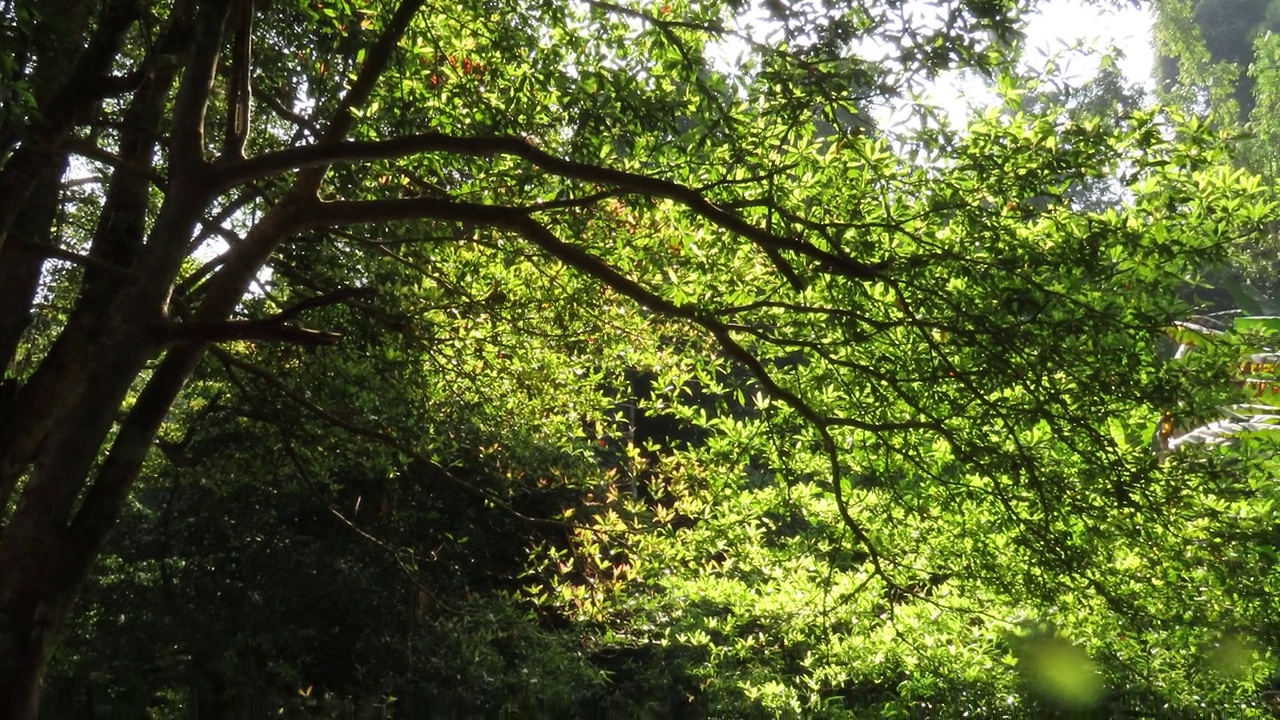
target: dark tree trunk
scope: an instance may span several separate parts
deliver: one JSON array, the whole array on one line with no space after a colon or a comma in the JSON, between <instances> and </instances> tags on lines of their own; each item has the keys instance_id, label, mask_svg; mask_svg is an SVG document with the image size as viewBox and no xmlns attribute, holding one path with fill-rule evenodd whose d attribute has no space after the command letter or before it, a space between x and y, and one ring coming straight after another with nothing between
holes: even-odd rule
<instances>
[{"instance_id":1,"label":"dark tree trunk","mask_svg":"<svg viewBox=\"0 0 1280 720\"><path fill-rule=\"evenodd\" d=\"M0 677L6 695L0 713L15 720L36 718L46 666L77 595L102 548L166 412L200 355L178 347L177 372L153 373L147 390L115 432L115 442L104 460L102 454L130 390L147 363L160 350L168 296L196 224L210 198L197 145L176 158L170 147L168 195L153 222L148 223L150 180L134 172L115 172L107 188L76 305L37 369L26 376L0 408ZM0 275L17 281L0 292L4 361L9 362L28 321L45 249L57 247L50 233L58 188L58 142L92 104L83 102L85 78L101 76L138 8L132 0L112 2L84 56L96 56L96 68L82 61L50 104L67 110L47 115L0 172L0 186L17 191L0 205L0 231L11 243L0 244L0 258L11 260ZM136 88L125 112L118 155L133 166L148 168L155 163L157 143L164 135L168 102L179 69L185 68L178 96L199 109L207 98L227 4L213 1L196 14L209 34L187 48L195 19L189 8L176 7L159 45L159 51L193 59L182 64L160 63Z\"/></svg>"},{"instance_id":2,"label":"dark tree trunk","mask_svg":"<svg viewBox=\"0 0 1280 720\"><path fill-rule=\"evenodd\" d=\"M327 168L312 166L298 173L292 190L256 223L202 286L199 301L185 324L169 316L170 298L196 228L216 196L252 178L235 178L223 164L206 160L205 115L233 0L175 0L154 53L168 59L149 63L121 118L116 154L123 166L113 172L90 247L74 308L36 369L0 387L0 685L6 693L0 715L11 720L33 720L37 716L45 668L77 595L104 546L170 407L217 335L203 337L192 330L224 324L280 241L314 222L305 216L320 206L317 193ZM28 322L43 260L60 249L49 230L57 203L59 170L67 156L66 139L94 108L105 71L112 67L126 32L143 10L139 0L107 0L86 49L48 103L39 125L29 128L0 171L0 277L21 281L0 290L0 364L9 365ZM404 0L383 30L321 139L332 144L345 138L354 121L353 109L365 101L422 0ZM157 157L165 159L164 199L157 211L150 204ZM126 399L141 377L146 382L125 415ZM20 233L28 239L7 245Z\"/></svg>"},{"instance_id":3,"label":"dark tree trunk","mask_svg":"<svg viewBox=\"0 0 1280 720\"><path fill-rule=\"evenodd\" d=\"M0 555L0 678L6 678L4 716L13 720L34 720L38 714L44 674L58 634L65 621L78 585L71 578L71 568L65 563L67 538L53 526L30 528L23 537L7 537Z\"/></svg>"},{"instance_id":4,"label":"dark tree trunk","mask_svg":"<svg viewBox=\"0 0 1280 720\"><path fill-rule=\"evenodd\" d=\"M108 332L100 336L102 347L92 363L78 373L84 380L84 390L77 393L71 407L59 413L56 423L42 439L33 462L27 465L17 504L7 520L0 541L0 678L7 679L7 718L34 718L43 675L52 647L106 534L79 533L71 521L103 443L133 382L149 356L142 323L107 323Z\"/></svg>"},{"instance_id":5,"label":"dark tree trunk","mask_svg":"<svg viewBox=\"0 0 1280 720\"><path fill-rule=\"evenodd\" d=\"M28 202L17 215L10 233L10 240L0 252L0 308L10 308L9 312L0 314L0 379L6 374L16 357L20 341L32 319L31 307L34 302L47 251L55 244L52 228L58 210L61 191L61 179L66 167L66 155L59 161L50 162L50 171L34 185Z\"/></svg>"}]
</instances>

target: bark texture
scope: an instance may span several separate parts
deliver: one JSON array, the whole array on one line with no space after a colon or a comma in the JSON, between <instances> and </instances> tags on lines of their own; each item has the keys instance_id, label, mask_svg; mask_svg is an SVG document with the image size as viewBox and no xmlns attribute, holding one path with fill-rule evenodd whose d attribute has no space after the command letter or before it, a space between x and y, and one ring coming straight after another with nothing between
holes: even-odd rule
<instances>
[{"instance_id":1,"label":"bark texture","mask_svg":"<svg viewBox=\"0 0 1280 720\"><path fill-rule=\"evenodd\" d=\"M315 343L336 341L337 336L284 325L285 317L253 323L227 321L248 287L280 243L302 228L305 210L315 207L327 164L277 169L276 176L298 170L292 184L205 280L197 299L173 304L184 261L200 229L220 221L215 199L265 174L247 172L242 150L251 130L248 104L253 0L106 1L96 18L80 0L64 0L60 5L79 7L75 19L47 25L50 35L32 48L39 106L22 125L0 127L0 366L5 371L0 390L0 682L5 692L2 716L14 720L37 718L44 672L76 597L102 551L168 411L212 343L232 339ZM66 245L55 229L70 155L85 152L112 165L87 251ZM420 5L420 0L401 3L367 48L364 63L323 130L322 143L342 142ZM80 264L75 301L52 342L35 357L23 349L48 259L54 257ZM130 31L152 11L161 29L128 78L109 76ZM215 91L237 98L229 116L234 122L220 157L209 158L205 118ZM126 92L114 142L107 151L79 136L101 119L103 95ZM220 54L230 40L234 47L230 73L221 69Z\"/></svg>"}]
</instances>

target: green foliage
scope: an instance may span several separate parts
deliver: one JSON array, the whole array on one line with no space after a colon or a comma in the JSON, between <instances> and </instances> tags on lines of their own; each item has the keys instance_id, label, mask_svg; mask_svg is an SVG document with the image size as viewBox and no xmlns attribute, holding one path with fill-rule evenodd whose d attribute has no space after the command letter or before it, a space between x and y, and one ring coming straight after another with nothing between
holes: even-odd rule
<instances>
[{"instance_id":1,"label":"green foliage","mask_svg":"<svg viewBox=\"0 0 1280 720\"><path fill-rule=\"evenodd\" d=\"M835 178L866 178L850 206L822 209L857 221L837 224L864 254L873 248L894 258L895 280L878 287L816 282L790 299L782 287L764 303L726 297L721 312L752 328L752 352L810 404L828 424L844 472L833 480L819 437L788 407L760 398L747 418L711 420L718 433L703 450L675 461L647 504L620 498L599 517L605 530L633 523L623 566L613 549L585 536L579 540L594 559L586 584L566 578L555 593L571 618L606 623L606 637L633 647L702 647L705 659L691 669L712 707L737 707L744 699L774 713L960 704L960 696L989 711L1011 696L1022 702L1122 703L1127 692L1190 710L1248 703L1274 666L1248 639L1269 633L1268 603L1239 603L1234 588L1270 586L1269 502L1253 495L1259 468L1200 463L1157 466L1147 444L1153 417L1175 404L1189 414L1214 412L1227 378L1164 365L1159 329L1185 310L1175 299L1188 278L1261 230L1275 209L1254 177L1224 168L1227 148L1205 125L1142 109L1114 124L1054 111L1035 116L995 110L975 121L940 164L900 167L876 140L815 149L801 171L828 188ZM1072 185L1096 178L1124 184L1124 207L1093 210L1064 200ZM1014 639L1030 621L1057 627L1040 646ZM664 394L650 401L660 407L677 400Z\"/></svg>"},{"instance_id":2,"label":"green foliage","mask_svg":"<svg viewBox=\"0 0 1280 720\"><path fill-rule=\"evenodd\" d=\"M1250 70L1256 59L1254 41L1276 29L1280 18L1276 17L1268 0L1162 0L1155 4L1157 52L1162 56L1162 73L1163 89L1179 102L1194 106L1198 112L1209 113L1226 125L1248 118L1254 108L1254 80Z\"/></svg>"},{"instance_id":3,"label":"green foliage","mask_svg":"<svg viewBox=\"0 0 1280 720\"><path fill-rule=\"evenodd\" d=\"M276 2L259 8L253 86L265 106L246 148L252 158L334 151L316 202L285 191L302 161L244 179L217 199L171 286L172 325L208 330L184 313L214 302L278 209L299 202L305 218L235 285L231 319L161 425L125 515L54 664L54 687L96 684L147 703L193 685L215 696L256 681L282 693L462 695L478 713L545 701L568 715L610 709L629 715L1012 716L1113 709L1132 699L1194 713L1230 706L1259 717L1277 646L1273 457L1225 447L1160 461L1149 441L1166 411L1192 422L1218 412L1232 380L1212 355L1173 365L1165 329L1196 309L1187 290L1267 236L1279 210L1268 185L1232 165L1234 144L1199 113L1142 105L1108 75L1074 96L1050 77L1014 77L1002 65L1017 48L1016 5L971 1L937 9L946 24L914 24L910 8L850 3L818 10L765 3L777 32L763 36L730 30L741 4L454 3L414 15L370 95L352 108L351 144L318 141L313 118L338 117L394 8L388 2ZM867 110L886 95L959 64L992 76L1003 99L958 130L927 123L920 131L872 127ZM53 267L40 286L49 305L6 373L26 382L86 300L81 273ZM61 247L89 255L106 194L66 191ZM873 61L856 52L867 38L893 47L894 59ZM208 114L224 114L231 94L219 82ZM115 151L121 129L107 122L100 142ZM157 187L147 214L176 201ZM161 374L149 365L133 380L136 391ZM207 171L247 167L226 154ZM178 161L158 153L156 173Z\"/></svg>"}]
</instances>

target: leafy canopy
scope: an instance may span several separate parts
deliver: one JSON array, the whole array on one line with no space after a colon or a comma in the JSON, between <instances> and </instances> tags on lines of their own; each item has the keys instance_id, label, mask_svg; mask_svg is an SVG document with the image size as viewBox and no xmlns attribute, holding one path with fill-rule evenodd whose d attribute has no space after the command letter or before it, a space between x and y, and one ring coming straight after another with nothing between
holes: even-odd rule
<instances>
[{"instance_id":1,"label":"leafy canopy","mask_svg":"<svg viewBox=\"0 0 1280 720\"><path fill-rule=\"evenodd\" d=\"M374 658L389 645L405 651L371 684L384 690L413 677L415 644L431 638L476 652L421 683L428 689L512 690L517 664L541 657L565 679L548 697L676 689L708 711L897 709L959 695L979 709L1008 698L1088 705L1125 686L1178 706L1250 701L1271 667L1271 488L1224 453L1160 464L1149 438L1166 410L1194 419L1215 413L1229 386L1206 365L1168 366L1164 329L1191 310L1184 289L1266 230L1277 209L1259 179L1230 167L1232 145L1211 126L1168 108L1067 104L1045 78L1010 76L1002 65L1017 48L1017 6L985 1L939 5L929 20L897 4L767 5L763 32L739 24L745 5L716 3L404 2L134 3L109 1L95 25L25 7L3 41L35 64L5 64L5 181L21 185L24 161L74 158L46 197L60 212L21 247L43 246L28 299L4 310L12 413L34 413L0 435L11 528L53 506L64 524L105 531L131 496L129 523L157 524L158 546L121 540L117 551L142 565L103 569L79 629L111 634L112 588L163 595L177 577L200 588L209 566L231 561L170 516L245 496L272 508L282 543L304 558L317 506L383 549L415 599L378 597L385 607L412 606L405 646L386 641L381 624L349 644ZM1004 101L956 130L921 108L918 130L876 127L870 109L957 64L997 77ZM261 657L304 652L308 644L255 626L238 655L279 683L315 683L315 664L274 665ZM235 513L216 529L264 568L235 575L240 597L284 566ZM70 70L51 60L84 32L102 40L116 11L126 17L104 65ZM141 84L78 106L44 76L96 77L104 70ZM229 685L244 680L203 649L162 675L177 683L211 672ZM392 574L336 564L332 576L374 587ZM61 658L68 675L93 665L92 641ZM609 658L635 653L630 686L609 675ZM1214 646L1238 661L1203 666ZM71 400L41 403L46 388L65 390ZM116 667L113 682L145 682ZM179 538L190 557L165 554ZM173 604L143 611L174 618Z\"/></svg>"}]
</instances>

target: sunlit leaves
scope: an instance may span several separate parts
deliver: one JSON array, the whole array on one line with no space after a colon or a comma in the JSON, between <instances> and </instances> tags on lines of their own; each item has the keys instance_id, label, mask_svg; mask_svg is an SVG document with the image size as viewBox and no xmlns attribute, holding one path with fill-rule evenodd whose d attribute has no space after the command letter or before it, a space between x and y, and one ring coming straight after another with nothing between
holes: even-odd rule
<instances>
[{"instance_id":1,"label":"sunlit leaves","mask_svg":"<svg viewBox=\"0 0 1280 720\"><path fill-rule=\"evenodd\" d=\"M1242 458L1214 450L1163 465L1149 447L1152 426L1212 409L1225 383L1204 359L1170 367L1163 329L1189 310L1185 289L1235 244L1262 236L1277 209L1253 175L1227 168L1229 145L1208 124L1132 103L1063 106L1046 86L1006 73L996 82L1003 99L959 131L936 125L920 133L875 127L868 109L906 84L959 63L988 70L1017 43L1015 5L983 1L944 6L766 4L773 28L746 28L740 3L435 2L413 19L367 101L354 108L352 139L372 142L445 132L458 144L367 162L335 162L318 193L326 200L430 203L469 210L447 219L321 228L282 239L235 312L266 319L335 288L360 289L359 300L310 310L305 321L344 332L341 345L316 350L244 341L223 347L192 390L221 400L180 405L163 439L204 451L229 486L257 474L345 511L371 513L355 480L418 497L424 507L380 507L377 519L406 539L392 554L411 578L426 575L468 609L497 607L501 629L519 612L531 618L514 657L527 658L550 627L563 657L638 651L657 688L679 687L722 714L932 706L953 690L980 708L1026 706L1031 685L1058 700L1100 701L1107 682L1136 682L1178 704L1204 690L1226 700L1196 668L1198 652L1219 642L1222 665L1254 678L1267 666L1238 628L1258 619L1272 583L1253 548L1268 545L1275 494L1233 472ZM309 152L371 48L391 3L306 0L265 9L257 86L280 106L258 126L251 154L290 147ZM227 243L279 198L284 177L236 189ZM505 640L478 622L468 656L484 676ZM175 280L175 308L204 291L198 262ZM1037 647L1018 646L1016 630L1032 622L1053 624ZM1228 587L1233 572L1261 581L1242 607ZM221 413L207 436L182 431L212 407ZM83 196L65 216L74 224L97 200Z\"/></svg>"},{"instance_id":2,"label":"sunlit leaves","mask_svg":"<svg viewBox=\"0 0 1280 720\"><path fill-rule=\"evenodd\" d=\"M1180 619L1217 629L1233 623L1229 607L1214 607L1189 617L1174 595L1194 583L1210 595L1222 586L1213 549L1179 563L1183 529L1196 537L1233 512L1231 480L1199 497L1178 487L1187 477L1157 465L1149 447L1151 429L1166 406L1202 407L1214 392L1163 366L1162 328L1183 311L1177 292L1239 239L1256 236L1275 210L1252 175L1224 169L1225 147L1215 134L1170 112L1144 110L1106 123L1050 109L1040 113L1002 109L980 117L946 154L923 166L903 162L877 139L791 141L788 170L759 182L764 200L743 206L758 217L808 234L829 249L890 261L885 282L855 283L822 272L803 290L776 283L761 295L696 295L699 278L732 266L668 256L667 283L655 286L671 297L719 310L775 379L804 398L819 416L830 418L846 476L829 478L811 429L785 408L775 408L758 433L741 423L708 423L719 431L706 450L741 463L717 481L718 499L673 546L657 542L649 552L674 554L657 566L698 568L688 577L664 570L652 579L682 598L696 590L716 602L713 614L684 617L698 628L718 627L722 614L761 613L777 599L815 592L791 587L806 575L795 549L827 546L828 572L809 578L830 605L825 648L847 644L875 661L824 655L805 643L801 621L778 632L795 632L813 678L876 676L887 664L910 672L922 662L920 646L940 644L957 673L991 665L1003 640L994 630L963 652L962 631L939 629L971 612L975 596L986 598L1011 623L1021 611L1041 615L1086 638L1078 647L1056 639L1021 663L1029 683L1054 704L1098 702L1111 674L1147 648L1211 641L1211 630L1184 638L1173 629L1155 632L1133 647L1107 640L1108 627ZM848 535L827 496L841 482L854 515L888 561L882 575ZM732 677L777 703L820 702L832 689L818 681L815 698L754 682L745 668ZM1184 656L1169 660L1171 697L1190 698L1194 663ZM875 643L875 627L910 636L925 611L933 624L909 647ZM1084 183L1107 183L1114 200L1105 210L1070 199ZM759 522L776 508L805 522L761 535ZM984 690L995 695L1018 686L1017 674L986 675ZM681 643L718 648L725 641L703 629L678 635ZM928 679L914 675L901 691L929 696ZM765 260L734 261L744 278ZM1095 652L1124 659L1103 672ZM1155 545L1174 554L1155 558L1141 549ZM754 567L754 574L725 573L725 567ZM762 488L757 462L772 471ZM678 228L685 219L671 215L664 227ZM783 613L798 618L803 611L791 604ZM713 659L705 672L725 673Z\"/></svg>"}]
</instances>

